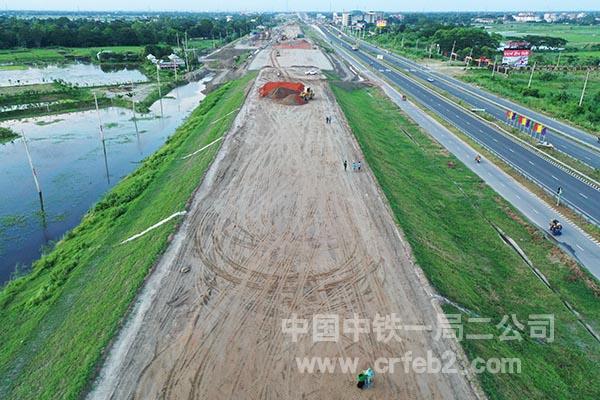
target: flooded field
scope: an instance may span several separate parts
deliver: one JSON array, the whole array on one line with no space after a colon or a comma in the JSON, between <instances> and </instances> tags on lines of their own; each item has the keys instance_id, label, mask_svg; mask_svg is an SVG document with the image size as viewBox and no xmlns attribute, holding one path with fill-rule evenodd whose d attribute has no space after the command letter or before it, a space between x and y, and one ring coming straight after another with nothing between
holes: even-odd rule
<instances>
[{"instance_id":1,"label":"flooded field","mask_svg":"<svg viewBox=\"0 0 600 400\"><path fill-rule=\"evenodd\" d=\"M108 177L99 134L98 114L93 110L0 123L18 132L24 131L28 139L30 150L44 196L45 215L40 212L40 204L28 163L24 145L20 139L10 143L0 144L0 257L0 284L6 282L16 270L27 269L31 262L39 257L42 247L58 239L68 230L77 225L84 214L101 196L124 176L133 171L141 160L156 151L175 130L204 97L205 82L193 82L172 91L163 101L163 118L160 118L160 106L158 101L153 105L149 114L137 115L138 135L133 121L131 109L111 108L100 110L100 115L106 139Z\"/></svg>"},{"instance_id":2,"label":"flooded field","mask_svg":"<svg viewBox=\"0 0 600 400\"><path fill-rule=\"evenodd\" d=\"M110 85L133 82L143 82L147 81L147 77L137 69L133 68L108 66L84 63L71 63L62 65L49 65L42 67L28 67L27 69L9 70L0 70L0 86L26 85L44 83L50 83L56 80L60 80L73 84L81 86L89 86Z\"/></svg>"}]
</instances>

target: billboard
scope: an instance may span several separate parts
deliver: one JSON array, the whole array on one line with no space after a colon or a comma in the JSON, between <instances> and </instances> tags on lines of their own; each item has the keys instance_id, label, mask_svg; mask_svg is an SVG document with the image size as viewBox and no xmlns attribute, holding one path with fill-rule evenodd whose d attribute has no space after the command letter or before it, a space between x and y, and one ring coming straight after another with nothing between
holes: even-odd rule
<instances>
[{"instance_id":1,"label":"billboard","mask_svg":"<svg viewBox=\"0 0 600 400\"><path fill-rule=\"evenodd\" d=\"M382 28L387 26L387 20L381 19L376 21L376 25L378 28Z\"/></svg>"},{"instance_id":2,"label":"billboard","mask_svg":"<svg viewBox=\"0 0 600 400\"><path fill-rule=\"evenodd\" d=\"M514 67L523 67L528 65L528 59L531 54L531 49L505 49L503 54L502 63Z\"/></svg>"}]
</instances>

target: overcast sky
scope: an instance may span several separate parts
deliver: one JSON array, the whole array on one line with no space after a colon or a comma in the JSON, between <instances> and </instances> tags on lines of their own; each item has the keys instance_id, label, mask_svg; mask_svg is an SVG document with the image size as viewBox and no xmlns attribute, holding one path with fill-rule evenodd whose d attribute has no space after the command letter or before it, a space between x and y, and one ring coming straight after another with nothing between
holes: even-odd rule
<instances>
[{"instance_id":1,"label":"overcast sky","mask_svg":"<svg viewBox=\"0 0 600 400\"><path fill-rule=\"evenodd\" d=\"M209 0L34 0L0 0L5 9L50 10L110 10L195 11L255 11L288 10L292 11L303 10L318 10L323 11L348 9L364 9L390 11L484 11L531 10L541 11L556 10L600 10L600 0L511 0L493 1L439 0L417 1L381 0L355 1L331 0L223 0L219 1Z\"/></svg>"}]
</instances>

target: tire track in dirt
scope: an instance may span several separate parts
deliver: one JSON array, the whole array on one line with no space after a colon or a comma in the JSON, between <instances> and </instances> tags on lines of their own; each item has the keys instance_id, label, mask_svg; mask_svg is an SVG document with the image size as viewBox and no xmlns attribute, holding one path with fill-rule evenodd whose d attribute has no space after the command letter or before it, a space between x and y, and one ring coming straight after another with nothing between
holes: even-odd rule
<instances>
[{"instance_id":1,"label":"tire track in dirt","mask_svg":"<svg viewBox=\"0 0 600 400\"><path fill-rule=\"evenodd\" d=\"M402 238L396 234L395 224L367 168L360 174L342 170L342 159L355 160L363 158L325 82L313 79L310 84L317 97L304 106L286 106L257 96L258 87L267 80L278 80L276 69L263 69L207 177L197 193L177 240L182 240L175 253L163 259L159 268L167 269L139 330L131 332L133 344L115 357L114 375L107 377L108 390L92 393L91 398L188 399L347 399L357 394L353 374L299 373L295 364L295 357L359 357L359 367L366 367L379 357L401 357L406 350L421 354L430 349L438 354L447 347L446 341L434 342L431 332L399 332L402 341L378 342L372 330L355 343L351 335L342 335L337 342L313 342L310 331L296 342L281 331L281 321L295 313L301 318L311 319L316 314L338 314L340 323L356 314L361 318L398 313L404 322L414 324L435 324L435 310L417 275ZM466 399L476 397L468 383L461 376L403 373L377 376L375 387L360 394L365 398L412 398ZM310 79L292 70L287 70L290 79ZM334 117L333 124L324 124L326 114Z\"/></svg>"}]
</instances>

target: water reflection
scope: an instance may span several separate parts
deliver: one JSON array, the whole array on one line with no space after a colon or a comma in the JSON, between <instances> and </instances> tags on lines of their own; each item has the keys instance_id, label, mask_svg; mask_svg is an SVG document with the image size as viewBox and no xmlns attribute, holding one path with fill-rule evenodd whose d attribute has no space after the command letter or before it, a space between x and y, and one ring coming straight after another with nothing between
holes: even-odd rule
<instances>
[{"instance_id":1,"label":"water reflection","mask_svg":"<svg viewBox=\"0 0 600 400\"><path fill-rule=\"evenodd\" d=\"M160 118L160 106L157 102L151 106L151 113L138 115L134 122L132 109L114 108L100 109L100 117L105 135L106 159L103 154L103 148L99 133L98 118L94 110L35 118L19 121L7 121L0 124L26 133L31 154L44 196L45 213L40 213L38 196L23 144L20 139L0 146L0 282L5 282L15 269L17 263L28 265L39 256L41 247L50 240L56 240L67 230L77 225L83 215L104 193L124 176L133 171L141 160L156 151L205 96L201 92L205 87L203 82L194 82L172 91L163 100L164 118Z\"/></svg>"},{"instance_id":2,"label":"water reflection","mask_svg":"<svg viewBox=\"0 0 600 400\"><path fill-rule=\"evenodd\" d=\"M110 85L127 83L132 82L143 82L147 81L147 77L140 72L139 70L126 65L102 65L82 63L70 63L62 65L49 65L42 67L29 67L23 70L0 70L0 86L25 85L44 83L51 83L55 80L60 80L81 86L87 86Z\"/></svg>"}]
</instances>

